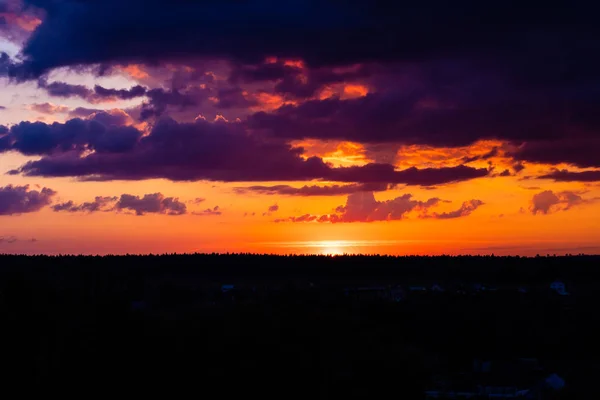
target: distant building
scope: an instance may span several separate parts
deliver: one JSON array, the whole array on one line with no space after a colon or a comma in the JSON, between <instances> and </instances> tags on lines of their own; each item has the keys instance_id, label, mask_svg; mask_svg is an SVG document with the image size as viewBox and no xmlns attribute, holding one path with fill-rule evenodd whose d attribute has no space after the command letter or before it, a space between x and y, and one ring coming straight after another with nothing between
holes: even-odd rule
<instances>
[{"instance_id":1,"label":"distant building","mask_svg":"<svg viewBox=\"0 0 600 400\"><path fill-rule=\"evenodd\" d=\"M224 294L225 293L229 292L235 289L235 287L234 285L226 284L221 286L221 290Z\"/></svg>"},{"instance_id":2,"label":"distant building","mask_svg":"<svg viewBox=\"0 0 600 400\"><path fill-rule=\"evenodd\" d=\"M566 291L566 287L564 283L560 281L554 281L556 282L552 282L550 286L550 289L554 291L560 295L568 295L570 294Z\"/></svg>"},{"instance_id":3,"label":"distant building","mask_svg":"<svg viewBox=\"0 0 600 400\"><path fill-rule=\"evenodd\" d=\"M474 360L472 372L455 373L444 377L437 377L432 383L431 387L425 393L426 399L490 399L494 398L503 399L544 399L546 394L557 392L564 388L565 384L564 380L556 374L546 375L540 367L537 359L527 358L522 358L514 361L506 360L488 361Z\"/></svg>"},{"instance_id":4,"label":"distant building","mask_svg":"<svg viewBox=\"0 0 600 400\"><path fill-rule=\"evenodd\" d=\"M403 290L401 288L397 287L396 288L392 288L390 291L390 299L395 302L399 302L404 298L405 294Z\"/></svg>"}]
</instances>

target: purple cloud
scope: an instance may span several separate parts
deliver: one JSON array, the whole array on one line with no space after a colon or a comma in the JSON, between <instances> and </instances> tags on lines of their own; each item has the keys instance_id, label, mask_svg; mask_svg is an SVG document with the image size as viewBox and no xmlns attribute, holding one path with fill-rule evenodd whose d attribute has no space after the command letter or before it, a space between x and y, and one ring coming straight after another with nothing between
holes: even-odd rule
<instances>
[{"instance_id":1,"label":"purple cloud","mask_svg":"<svg viewBox=\"0 0 600 400\"><path fill-rule=\"evenodd\" d=\"M146 95L147 90L145 87L138 85L134 86L129 89L113 89L105 88L97 84L94 88L94 92L96 96L103 98L116 98L122 100L128 100L132 99Z\"/></svg>"},{"instance_id":2,"label":"purple cloud","mask_svg":"<svg viewBox=\"0 0 600 400\"><path fill-rule=\"evenodd\" d=\"M4 139L6 143L4 146L0 145L0 151L14 150L26 155L41 155L74 151L80 153L87 149L92 149L99 153L115 153L124 152L132 149L143 133L132 127L113 125L108 126L100 122L114 121L121 121L121 116L114 117L107 113L99 113L91 120L72 119L63 124L58 123L48 124L40 122L22 122L11 127L9 133Z\"/></svg>"},{"instance_id":3,"label":"purple cloud","mask_svg":"<svg viewBox=\"0 0 600 400\"><path fill-rule=\"evenodd\" d=\"M33 104L29 106L30 109L37 112L51 115L55 114L68 113L70 110L70 108L66 106L56 105L47 102L45 103L37 104Z\"/></svg>"},{"instance_id":4,"label":"purple cloud","mask_svg":"<svg viewBox=\"0 0 600 400\"><path fill-rule=\"evenodd\" d=\"M118 200L118 197L106 197L98 196L91 202L87 202L80 204L76 204L72 201L68 201L63 203L53 205L52 207L53 211L58 212L64 211L73 213L76 212L87 212L89 213L101 211L112 211L114 207L114 203Z\"/></svg>"},{"instance_id":5,"label":"purple cloud","mask_svg":"<svg viewBox=\"0 0 600 400\"><path fill-rule=\"evenodd\" d=\"M29 185L19 186L7 185L9 186L0 187L0 215L15 215L27 213L36 212L49 205L56 194L54 190L45 187L40 190L30 190Z\"/></svg>"},{"instance_id":6,"label":"purple cloud","mask_svg":"<svg viewBox=\"0 0 600 400\"><path fill-rule=\"evenodd\" d=\"M135 212L139 216L149 213L164 214L173 216L187 214L187 206L177 198L171 197L166 197L161 193L155 193L153 194L147 194L142 197L128 194L123 194L115 205L115 210L130 210Z\"/></svg>"},{"instance_id":7,"label":"purple cloud","mask_svg":"<svg viewBox=\"0 0 600 400\"><path fill-rule=\"evenodd\" d=\"M534 195L531 202L530 210L532 214L549 214L556 211L564 211L568 210L574 206L588 202L591 200L585 200L578 194L572 191L554 192L550 190L547 190Z\"/></svg>"},{"instance_id":8,"label":"purple cloud","mask_svg":"<svg viewBox=\"0 0 600 400\"><path fill-rule=\"evenodd\" d=\"M425 218L448 219L468 216L484 203L479 200L471 200L466 202L457 210L440 214L436 213L427 213L430 209L445 201L438 198L431 198L425 201L414 200L412 195L408 194L386 201L377 201L371 191L350 194L345 205L337 207L334 213L319 216L307 214L301 216L276 219L275 222L311 222L315 221L321 223L367 222L401 220L407 217L409 213L415 211L420 212L419 218Z\"/></svg>"},{"instance_id":9,"label":"purple cloud","mask_svg":"<svg viewBox=\"0 0 600 400\"><path fill-rule=\"evenodd\" d=\"M553 141L545 141L526 143L512 155L516 160L540 163L552 164L567 163L583 168L596 167L600 167L600 160L597 149L600 148L600 138L592 136L574 136L568 137L563 140Z\"/></svg>"},{"instance_id":10,"label":"purple cloud","mask_svg":"<svg viewBox=\"0 0 600 400\"><path fill-rule=\"evenodd\" d=\"M216 207L206 209L202 211L198 212L196 211L191 213L194 215L201 216L218 216L222 215L222 211L221 211L219 206L214 206Z\"/></svg>"},{"instance_id":11,"label":"purple cloud","mask_svg":"<svg viewBox=\"0 0 600 400\"><path fill-rule=\"evenodd\" d=\"M357 192L375 192L388 190L391 185L378 183L371 183L367 184L327 185L329 186L307 185L297 188L287 185L264 186L234 187L234 192L238 194L254 193L270 195L305 196L331 196L346 195Z\"/></svg>"},{"instance_id":12,"label":"purple cloud","mask_svg":"<svg viewBox=\"0 0 600 400\"><path fill-rule=\"evenodd\" d=\"M485 204L483 201L474 199L475 200L470 200L463 203L459 209L450 212L438 213L432 213L431 217L439 219L450 219L462 217L470 215L474 211L481 206Z\"/></svg>"},{"instance_id":13,"label":"purple cloud","mask_svg":"<svg viewBox=\"0 0 600 400\"><path fill-rule=\"evenodd\" d=\"M473 179L489 175L489 170L463 166L419 169L414 168L398 171L390 164L370 164L363 166L334 168L318 157L302 158L303 150L282 142L248 134L242 123L230 123L222 121L210 122L200 119L193 123L179 123L167 117L158 121L147 136L132 127L122 127L94 125L94 121L71 120L64 124L22 123L12 127L8 136L12 144L5 150L12 149L27 154L49 154L40 160L28 162L12 174L21 173L28 176L70 176L90 180L132 180L154 178L164 178L176 181L210 180L217 181L295 181L320 179L330 181L378 184L437 185ZM90 147L96 149L95 153L82 155L82 151Z\"/></svg>"},{"instance_id":14,"label":"purple cloud","mask_svg":"<svg viewBox=\"0 0 600 400\"><path fill-rule=\"evenodd\" d=\"M555 181L564 182L593 182L600 181L600 170L575 172L576 171L562 170L555 170L547 174L537 177L540 179L551 179Z\"/></svg>"},{"instance_id":15,"label":"purple cloud","mask_svg":"<svg viewBox=\"0 0 600 400\"><path fill-rule=\"evenodd\" d=\"M97 85L92 89L82 85L75 85L64 82L57 81L50 83L44 78L38 80L38 86L46 90L47 94L52 97L67 98L71 98L75 97L80 98L90 103L94 104L111 101L116 99L121 100L129 100L147 95L147 89L139 85L134 86L129 89L117 89L107 88Z\"/></svg>"},{"instance_id":16,"label":"purple cloud","mask_svg":"<svg viewBox=\"0 0 600 400\"><path fill-rule=\"evenodd\" d=\"M299 217L290 217L286 219L277 219L276 222L308 222L317 221L321 223L326 222L336 223L347 222L367 222L399 220L405 218L408 213L412 211L425 211L431 207L438 205L442 201L437 198L432 198L426 201L422 201L414 200L411 194L406 194L391 200L383 201L377 201L372 192L359 192L348 195L345 205L336 208L335 213L327 215L317 216L307 214Z\"/></svg>"}]
</instances>

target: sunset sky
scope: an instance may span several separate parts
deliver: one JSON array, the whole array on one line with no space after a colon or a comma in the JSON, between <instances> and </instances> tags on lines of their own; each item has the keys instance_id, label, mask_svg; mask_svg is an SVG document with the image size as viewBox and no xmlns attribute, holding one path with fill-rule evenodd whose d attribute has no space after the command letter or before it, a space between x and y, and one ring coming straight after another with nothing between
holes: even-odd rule
<instances>
[{"instance_id":1,"label":"sunset sky","mask_svg":"<svg viewBox=\"0 0 600 400\"><path fill-rule=\"evenodd\" d=\"M210 252L446 254L534 254L600 253L600 32L595 13L576 3L527 8L521 2L429 1L403 6L375 0L203 1L163 0L0 0L0 253L121 253Z\"/></svg>"}]
</instances>

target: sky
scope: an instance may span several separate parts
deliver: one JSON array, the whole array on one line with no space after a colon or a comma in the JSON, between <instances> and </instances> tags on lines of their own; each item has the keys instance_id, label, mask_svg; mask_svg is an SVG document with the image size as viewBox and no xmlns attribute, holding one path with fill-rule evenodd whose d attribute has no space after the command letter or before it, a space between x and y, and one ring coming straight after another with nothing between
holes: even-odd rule
<instances>
[{"instance_id":1,"label":"sky","mask_svg":"<svg viewBox=\"0 0 600 400\"><path fill-rule=\"evenodd\" d=\"M164 1L160 0L0 0L0 253L101 254L195 252L446 254L600 254L600 31L592 2L555 2L542 8L517 2L433 1L393 5L377 0L289 0Z\"/></svg>"}]
</instances>

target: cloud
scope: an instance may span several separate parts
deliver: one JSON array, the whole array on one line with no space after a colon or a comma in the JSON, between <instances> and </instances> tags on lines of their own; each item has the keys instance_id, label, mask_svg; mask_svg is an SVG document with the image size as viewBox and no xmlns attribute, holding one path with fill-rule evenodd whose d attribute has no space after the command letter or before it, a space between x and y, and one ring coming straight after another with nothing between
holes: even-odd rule
<instances>
[{"instance_id":1,"label":"cloud","mask_svg":"<svg viewBox=\"0 0 600 400\"><path fill-rule=\"evenodd\" d=\"M524 140L544 140L569 136L560 114L559 102L540 105L533 103L525 109L517 93L503 93L499 83L490 81L486 92L483 83L477 83L483 87L471 88L472 83L466 78L451 83L452 91L444 92L433 86L432 77L421 78L424 82L414 88L400 88L396 89L382 88L377 92L361 97L349 99L334 97L321 100L315 99L296 105L286 105L273 112L258 112L248 118L248 126L254 130L287 139L303 139L340 140L364 143L387 143L418 144L442 147L466 146L483 139L496 139L520 142ZM388 84L393 86L400 77L390 78ZM460 88L469 88L469 94L459 92ZM483 157L466 158L469 163ZM491 158L497 151L493 151L484 157ZM427 101L436 104L424 106ZM488 77L480 77L484 83ZM592 135L591 130L585 137Z\"/></svg>"},{"instance_id":2,"label":"cloud","mask_svg":"<svg viewBox=\"0 0 600 400\"><path fill-rule=\"evenodd\" d=\"M308 222L317 221L321 223L326 222L336 223L349 222L367 222L399 220L405 218L407 214L413 211L420 211L424 212L431 207L438 205L442 201L437 198L432 198L426 201L422 201L414 200L411 194L406 194L391 200L383 201L377 201L372 192L359 192L348 195L346 205L337 207L334 214L318 216L307 214L297 217L291 217L284 219L277 219L276 222Z\"/></svg>"},{"instance_id":3,"label":"cloud","mask_svg":"<svg viewBox=\"0 0 600 400\"><path fill-rule=\"evenodd\" d=\"M269 216L278 211L279 210L279 206L276 204L275 204L268 207L267 211L262 214L264 216Z\"/></svg>"},{"instance_id":4,"label":"cloud","mask_svg":"<svg viewBox=\"0 0 600 400\"><path fill-rule=\"evenodd\" d=\"M311 222L315 221L320 217L313 215L309 214L305 214L297 217L279 218L274 220L274 222L278 223L283 222ZM325 222L320 220L319 220L319 222Z\"/></svg>"},{"instance_id":5,"label":"cloud","mask_svg":"<svg viewBox=\"0 0 600 400\"><path fill-rule=\"evenodd\" d=\"M115 205L115 209L120 210L130 210L135 212L139 216L149 213L172 215L182 215L187 213L187 208L185 204L180 202L178 198L170 197L166 197L161 193L156 193L152 194L147 194L142 197L128 194L123 194Z\"/></svg>"},{"instance_id":6,"label":"cloud","mask_svg":"<svg viewBox=\"0 0 600 400\"><path fill-rule=\"evenodd\" d=\"M311 222L315 221L321 223L367 222L400 220L406 218L410 212L419 212L419 218L451 219L468 216L484 203L479 200L465 201L459 209L451 212L437 213L429 213L430 209L445 201L438 198L431 198L425 201L414 200L412 194L405 194L392 200L382 201L377 201L372 192L357 192L349 195L345 205L337 207L334 213L319 216L307 214L296 217L280 218L274 222Z\"/></svg>"},{"instance_id":7,"label":"cloud","mask_svg":"<svg viewBox=\"0 0 600 400\"><path fill-rule=\"evenodd\" d=\"M305 185L299 188L293 187L289 185L261 186L239 187L234 188L234 192L238 194L255 193L270 195L305 196L333 196L344 195L364 191L369 192L384 191L389 189L390 185L383 183L367 184L328 185L327 186L309 185Z\"/></svg>"},{"instance_id":8,"label":"cloud","mask_svg":"<svg viewBox=\"0 0 600 400\"><path fill-rule=\"evenodd\" d=\"M563 169L564 170L555 170L550 173L537 177L540 179L551 179L555 181L564 182L570 182L574 181L581 182L593 182L600 181L600 170L576 172Z\"/></svg>"},{"instance_id":9,"label":"cloud","mask_svg":"<svg viewBox=\"0 0 600 400\"><path fill-rule=\"evenodd\" d=\"M487 160L494 157L498 156L498 147L493 147L490 151L484 154L470 157L466 157L461 161L465 164L475 161L483 160Z\"/></svg>"},{"instance_id":10,"label":"cloud","mask_svg":"<svg viewBox=\"0 0 600 400\"><path fill-rule=\"evenodd\" d=\"M439 219L450 219L462 217L470 215L474 211L480 206L485 204L483 201L474 199L464 202L460 208L454 211L441 213L432 213L431 217Z\"/></svg>"},{"instance_id":11,"label":"cloud","mask_svg":"<svg viewBox=\"0 0 600 400\"><path fill-rule=\"evenodd\" d=\"M600 158L597 151L600 146L600 140L598 137L578 136L573 136L557 141L545 141L526 143L511 155L517 160L549 164L569 163L581 168L600 167Z\"/></svg>"},{"instance_id":12,"label":"cloud","mask_svg":"<svg viewBox=\"0 0 600 400\"><path fill-rule=\"evenodd\" d=\"M97 84L94 88L94 92L96 96L103 98L117 99L124 100L128 100L132 99L146 95L147 90L145 87L138 85L134 86L129 89L113 89L105 88Z\"/></svg>"},{"instance_id":13,"label":"cloud","mask_svg":"<svg viewBox=\"0 0 600 400\"><path fill-rule=\"evenodd\" d=\"M70 107L59 105L55 105L51 103L42 103L40 104L33 104L29 106L30 109L37 112L45 114L50 114L50 115L54 114L67 113L70 111Z\"/></svg>"},{"instance_id":14,"label":"cloud","mask_svg":"<svg viewBox=\"0 0 600 400\"><path fill-rule=\"evenodd\" d=\"M521 163L515 163L512 168L516 172L514 173L518 173L525 169L525 166Z\"/></svg>"},{"instance_id":15,"label":"cloud","mask_svg":"<svg viewBox=\"0 0 600 400\"><path fill-rule=\"evenodd\" d=\"M53 211L57 212L64 211L73 213L76 212L87 212L89 213L101 211L112 211L114 207L115 203L118 199L118 197L106 197L98 196L91 202L87 202L80 204L76 204L72 201L68 201L63 203L53 205L52 207Z\"/></svg>"},{"instance_id":16,"label":"cloud","mask_svg":"<svg viewBox=\"0 0 600 400\"><path fill-rule=\"evenodd\" d=\"M1 106L0 104L0 111L8 109L4 106Z\"/></svg>"},{"instance_id":17,"label":"cloud","mask_svg":"<svg viewBox=\"0 0 600 400\"><path fill-rule=\"evenodd\" d=\"M290 144L257 135L248 134L242 123L225 121L221 119L214 122L198 119L193 123L179 123L169 118L161 118L146 135L131 126L105 126L101 117L108 115L99 113L89 120L72 119L63 124L55 123L51 125L25 122L12 126L3 150L15 150L27 155L45 155L40 160L30 161L11 174L21 173L28 176L78 177L89 180L134 180L154 178L162 178L178 181L206 180L236 182L249 181L291 181L314 180L376 184L439 185L484 177L490 173L487 169L464 166L418 169L414 167L398 171L391 164L372 164L350 167L333 167L318 157L302 158L302 148L293 148ZM95 151L85 153L89 148Z\"/></svg>"},{"instance_id":18,"label":"cloud","mask_svg":"<svg viewBox=\"0 0 600 400\"><path fill-rule=\"evenodd\" d=\"M216 207L206 209L202 211L198 212L196 211L191 213L194 215L201 216L218 216L222 215L222 211L221 211L219 206L214 206Z\"/></svg>"},{"instance_id":19,"label":"cloud","mask_svg":"<svg viewBox=\"0 0 600 400\"><path fill-rule=\"evenodd\" d=\"M56 194L54 190L45 187L40 190L30 190L29 185L19 186L7 185L9 186L0 187L0 215L15 215L27 213L36 212L49 205Z\"/></svg>"},{"instance_id":20,"label":"cloud","mask_svg":"<svg viewBox=\"0 0 600 400\"><path fill-rule=\"evenodd\" d=\"M452 4L439 0L420 5L405 5L383 6L381 2L364 0L340 3L334 0L281 2L273 0L256 0L244 2L178 2L174 4L165 0L132 0L125 2L110 0L96 2L25 0L26 4L42 8L46 12L43 22L32 35L23 50L24 64L14 70L13 74L22 77L38 76L56 67L110 63L154 63L178 60L182 58L224 58L253 63L273 55L300 57L312 66L349 64L371 61L383 62L420 60L441 56L478 55L485 60L503 50L504 58L512 59L519 55L544 54L542 44L560 38L576 44L581 37L595 37L597 29L591 16L596 9L586 3L564 7L552 7L541 11L534 5L505 3L484 4L475 2ZM571 49L574 58L578 60L583 52L594 46L582 44ZM545 78L548 71L538 72L537 81ZM549 45L553 54L562 49ZM597 60L587 53L592 64ZM534 68L528 64L521 69Z\"/></svg>"},{"instance_id":21,"label":"cloud","mask_svg":"<svg viewBox=\"0 0 600 400\"><path fill-rule=\"evenodd\" d=\"M14 243L18 241L18 238L14 236L10 236L4 237L6 236L0 236L0 244L5 244L3 243L10 244Z\"/></svg>"},{"instance_id":22,"label":"cloud","mask_svg":"<svg viewBox=\"0 0 600 400\"><path fill-rule=\"evenodd\" d=\"M121 116L116 117L105 112L101 112L93 115L90 120L72 119L63 124L58 123L48 124L40 122L22 122L11 127L8 136L3 140L7 143L4 146L0 145L0 151L14 150L26 155L43 155L73 151L80 152L91 149L98 153L115 153L124 152L132 149L143 133L132 127L113 125L106 125L107 121L118 122L123 120Z\"/></svg>"},{"instance_id":23,"label":"cloud","mask_svg":"<svg viewBox=\"0 0 600 400\"><path fill-rule=\"evenodd\" d=\"M454 167L428 168L419 169L414 167L399 171L389 164L377 164L373 163L362 166L342 167L332 169L329 180L333 181L348 182L383 183L429 186L445 184L483 177L489 175L489 170L482 168L474 168L462 165Z\"/></svg>"},{"instance_id":24,"label":"cloud","mask_svg":"<svg viewBox=\"0 0 600 400\"><path fill-rule=\"evenodd\" d=\"M142 196L138 196L129 194L123 194L119 197L103 196L98 196L92 201L79 204L69 201L53 205L52 208L55 212L68 212L72 213L81 212L94 213L92 212L129 211L133 211L137 215L141 216L149 213L171 215L182 215L187 214L187 206L177 198L173 197L166 197L161 193L153 193Z\"/></svg>"},{"instance_id":25,"label":"cloud","mask_svg":"<svg viewBox=\"0 0 600 400\"><path fill-rule=\"evenodd\" d=\"M69 117L72 118L86 118L96 113L101 112L104 110L81 107L77 107L69 112Z\"/></svg>"},{"instance_id":26,"label":"cloud","mask_svg":"<svg viewBox=\"0 0 600 400\"><path fill-rule=\"evenodd\" d=\"M134 86L129 89L119 89L105 88L96 84L93 90L83 85L76 85L58 81L48 83L46 78L38 79L38 86L46 90L47 94L52 97L65 98L80 98L90 103L95 104L106 102L111 102L117 100L129 100L147 95L147 89L139 85Z\"/></svg>"},{"instance_id":27,"label":"cloud","mask_svg":"<svg viewBox=\"0 0 600 400\"><path fill-rule=\"evenodd\" d=\"M93 95L93 91L85 86L81 85L75 85L57 81L57 82L48 83L45 79L41 79L37 82L39 87L45 89L48 95L52 97L66 98L77 97L87 100L91 99Z\"/></svg>"},{"instance_id":28,"label":"cloud","mask_svg":"<svg viewBox=\"0 0 600 400\"><path fill-rule=\"evenodd\" d=\"M530 209L531 213L535 215L538 214L549 214L553 212L569 210L571 207L585 203L591 200L585 200L578 194L572 191L554 192L550 190L547 190L534 195L531 202Z\"/></svg>"},{"instance_id":29,"label":"cloud","mask_svg":"<svg viewBox=\"0 0 600 400\"><path fill-rule=\"evenodd\" d=\"M140 120L146 120L152 117L158 117L165 113L168 107L175 107L179 110L184 110L188 108L196 106L202 102L209 95L199 95L198 92L203 93L206 91L202 89L197 89L191 93L183 93L176 89L168 90L158 88L147 91L146 95L149 99L149 102L143 104L140 114Z\"/></svg>"}]
</instances>

